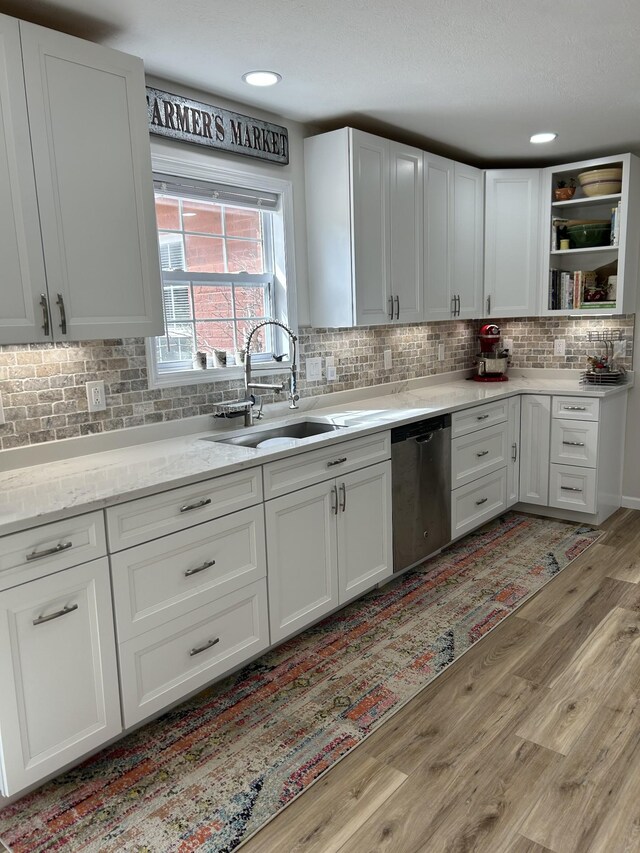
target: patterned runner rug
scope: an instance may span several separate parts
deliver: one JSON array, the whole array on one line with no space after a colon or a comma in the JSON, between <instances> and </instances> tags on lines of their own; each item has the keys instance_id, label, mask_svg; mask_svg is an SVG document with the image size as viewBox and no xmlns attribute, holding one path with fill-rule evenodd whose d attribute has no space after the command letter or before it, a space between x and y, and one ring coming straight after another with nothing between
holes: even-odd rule
<instances>
[{"instance_id":1,"label":"patterned runner rug","mask_svg":"<svg viewBox=\"0 0 640 853\"><path fill-rule=\"evenodd\" d=\"M436 677L444 669L590 546L602 534L593 528L509 513L455 544L443 554L359 600L168 713L0 812L0 837L13 853L68 851L158 853L221 853L235 849Z\"/></svg>"}]
</instances>

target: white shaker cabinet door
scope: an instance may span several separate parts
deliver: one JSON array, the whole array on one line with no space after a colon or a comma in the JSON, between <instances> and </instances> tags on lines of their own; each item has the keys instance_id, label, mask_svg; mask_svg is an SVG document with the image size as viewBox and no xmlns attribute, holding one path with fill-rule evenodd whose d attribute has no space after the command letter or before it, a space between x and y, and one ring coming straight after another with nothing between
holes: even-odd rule
<instances>
[{"instance_id":1,"label":"white shaker cabinet door","mask_svg":"<svg viewBox=\"0 0 640 853\"><path fill-rule=\"evenodd\" d=\"M393 142L390 145L390 167L391 171L390 186L390 267L391 271L390 290L393 302L394 319L403 322L421 322L423 317L423 154L419 149Z\"/></svg>"},{"instance_id":2,"label":"white shaker cabinet door","mask_svg":"<svg viewBox=\"0 0 640 853\"><path fill-rule=\"evenodd\" d=\"M2 266L2 297L0 301L0 344L46 341L51 339L46 310L46 285L27 115L18 20L0 15L0 255Z\"/></svg>"},{"instance_id":3,"label":"white shaker cabinet door","mask_svg":"<svg viewBox=\"0 0 640 853\"><path fill-rule=\"evenodd\" d=\"M454 167L453 202L453 227L454 245L451 287L452 292L458 296L458 319L478 318L482 315L484 245L483 240L484 216L484 191L483 182L484 174L481 170L456 162Z\"/></svg>"},{"instance_id":4,"label":"white shaker cabinet door","mask_svg":"<svg viewBox=\"0 0 640 853\"><path fill-rule=\"evenodd\" d=\"M391 462L387 461L352 473L336 480L338 495L338 556L340 591L340 605L358 596L379 582L391 576L393 569L391 516Z\"/></svg>"},{"instance_id":5,"label":"white shaker cabinet door","mask_svg":"<svg viewBox=\"0 0 640 853\"><path fill-rule=\"evenodd\" d=\"M509 397L508 404L507 445L507 507L512 506L519 501L520 485L520 443L521 421L521 396Z\"/></svg>"},{"instance_id":6,"label":"white shaker cabinet door","mask_svg":"<svg viewBox=\"0 0 640 853\"><path fill-rule=\"evenodd\" d=\"M25 81L39 209L54 336L62 340L99 339L104 337L156 335L163 332L162 303L142 60L51 30L20 22Z\"/></svg>"},{"instance_id":7,"label":"white shaker cabinet door","mask_svg":"<svg viewBox=\"0 0 640 853\"><path fill-rule=\"evenodd\" d=\"M484 315L488 317L532 316L536 313L539 289L540 221L540 193L541 171L537 169L520 169L516 170L491 170L486 172L485 197L485 297Z\"/></svg>"},{"instance_id":8,"label":"white shaker cabinet door","mask_svg":"<svg viewBox=\"0 0 640 853\"><path fill-rule=\"evenodd\" d=\"M450 319L457 310L451 286L451 276L453 245L453 181L454 165L453 161L424 152L424 307L426 321Z\"/></svg>"},{"instance_id":9,"label":"white shaker cabinet door","mask_svg":"<svg viewBox=\"0 0 640 853\"><path fill-rule=\"evenodd\" d=\"M0 594L0 731L2 787L5 794L12 794L40 780L109 740L121 731L121 722L108 562L106 557L14 587Z\"/></svg>"},{"instance_id":10,"label":"white shaker cabinet door","mask_svg":"<svg viewBox=\"0 0 640 853\"><path fill-rule=\"evenodd\" d=\"M333 480L296 491L265 503L270 632L272 644L294 633L338 606L337 534L336 530L337 490Z\"/></svg>"},{"instance_id":11,"label":"white shaker cabinet door","mask_svg":"<svg viewBox=\"0 0 640 853\"><path fill-rule=\"evenodd\" d=\"M355 279L356 325L369 325L389 323L392 319L390 280L389 207L389 142L373 135L354 130L351 133L354 259Z\"/></svg>"},{"instance_id":12,"label":"white shaker cabinet door","mask_svg":"<svg viewBox=\"0 0 640 853\"><path fill-rule=\"evenodd\" d=\"M523 395L521 402L521 437L520 460L520 501L543 506L548 506L549 488L550 427L551 417L550 397L545 395Z\"/></svg>"}]
</instances>

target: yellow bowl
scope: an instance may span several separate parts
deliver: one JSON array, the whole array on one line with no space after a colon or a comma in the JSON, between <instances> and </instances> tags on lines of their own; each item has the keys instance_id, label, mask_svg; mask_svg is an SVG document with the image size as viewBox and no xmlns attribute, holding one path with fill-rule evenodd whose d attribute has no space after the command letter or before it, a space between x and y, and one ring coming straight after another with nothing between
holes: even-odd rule
<instances>
[{"instance_id":1,"label":"yellow bowl","mask_svg":"<svg viewBox=\"0 0 640 853\"><path fill-rule=\"evenodd\" d=\"M609 194L616 194L621 192L622 174L622 167L614 167L590 170L579 174L578 179L585 195L591 197Z\"/></svg>"}]
</instances>

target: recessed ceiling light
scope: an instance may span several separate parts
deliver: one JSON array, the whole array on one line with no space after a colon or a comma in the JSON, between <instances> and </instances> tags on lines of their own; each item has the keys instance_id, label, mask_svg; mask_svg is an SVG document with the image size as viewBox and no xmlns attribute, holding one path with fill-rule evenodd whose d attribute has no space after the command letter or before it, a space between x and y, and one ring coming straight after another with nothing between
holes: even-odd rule
<instances>
[{"instance_id":1,"label":"recessed ceiling light","mask_svg":"<svg viewBox=\"0 0 640 853\"><path fill-rule=\"evenodd\" d=\"M530 142L535 144L546 143L553 141L557 138L557 133L551 132L542 132L532 135L530 138Z\"/></svg>"},{"instance_id":2,"label":"recessed ceiling light","mask_svg":"<svg viewBox=\"0 0 640 853\"><path fill-rule=\"evenodd\" d=\"M282 79L280 74L272 71L260 70L244 73L242 78L247 84L262 87L274 85Z\"/></svg>"}]
</instances>

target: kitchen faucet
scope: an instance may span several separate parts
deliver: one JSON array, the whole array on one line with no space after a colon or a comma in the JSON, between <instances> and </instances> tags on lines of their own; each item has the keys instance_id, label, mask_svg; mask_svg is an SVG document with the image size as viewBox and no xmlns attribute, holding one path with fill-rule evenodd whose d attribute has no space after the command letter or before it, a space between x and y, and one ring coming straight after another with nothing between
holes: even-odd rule
<instances>
[{"instance_id":1,"label":"kitchen faucet","mask_svg":"<svg viewBox=\"0 0 640 853\"><path fill-rule=\"evenodd\" d=\"M245 348L244 373L245 400L250 400L250 389L281 391L285 389L285 383L275 384L253 382L251 376L251 360L250 347L253 336L259 329L267 325L274 325L283 329L288 335L292 343L292 352L289 383L289 391L288 398L290 402L289 409L298 409L297 402L299 398L297 391L297 377L296 348L297 336L283 323L274 319L267 319L256 324L248 333L246 337ZM251 426L253 422L252 407L248 406L245 410L245 426Z\"/></svg>"}]
</instances>

